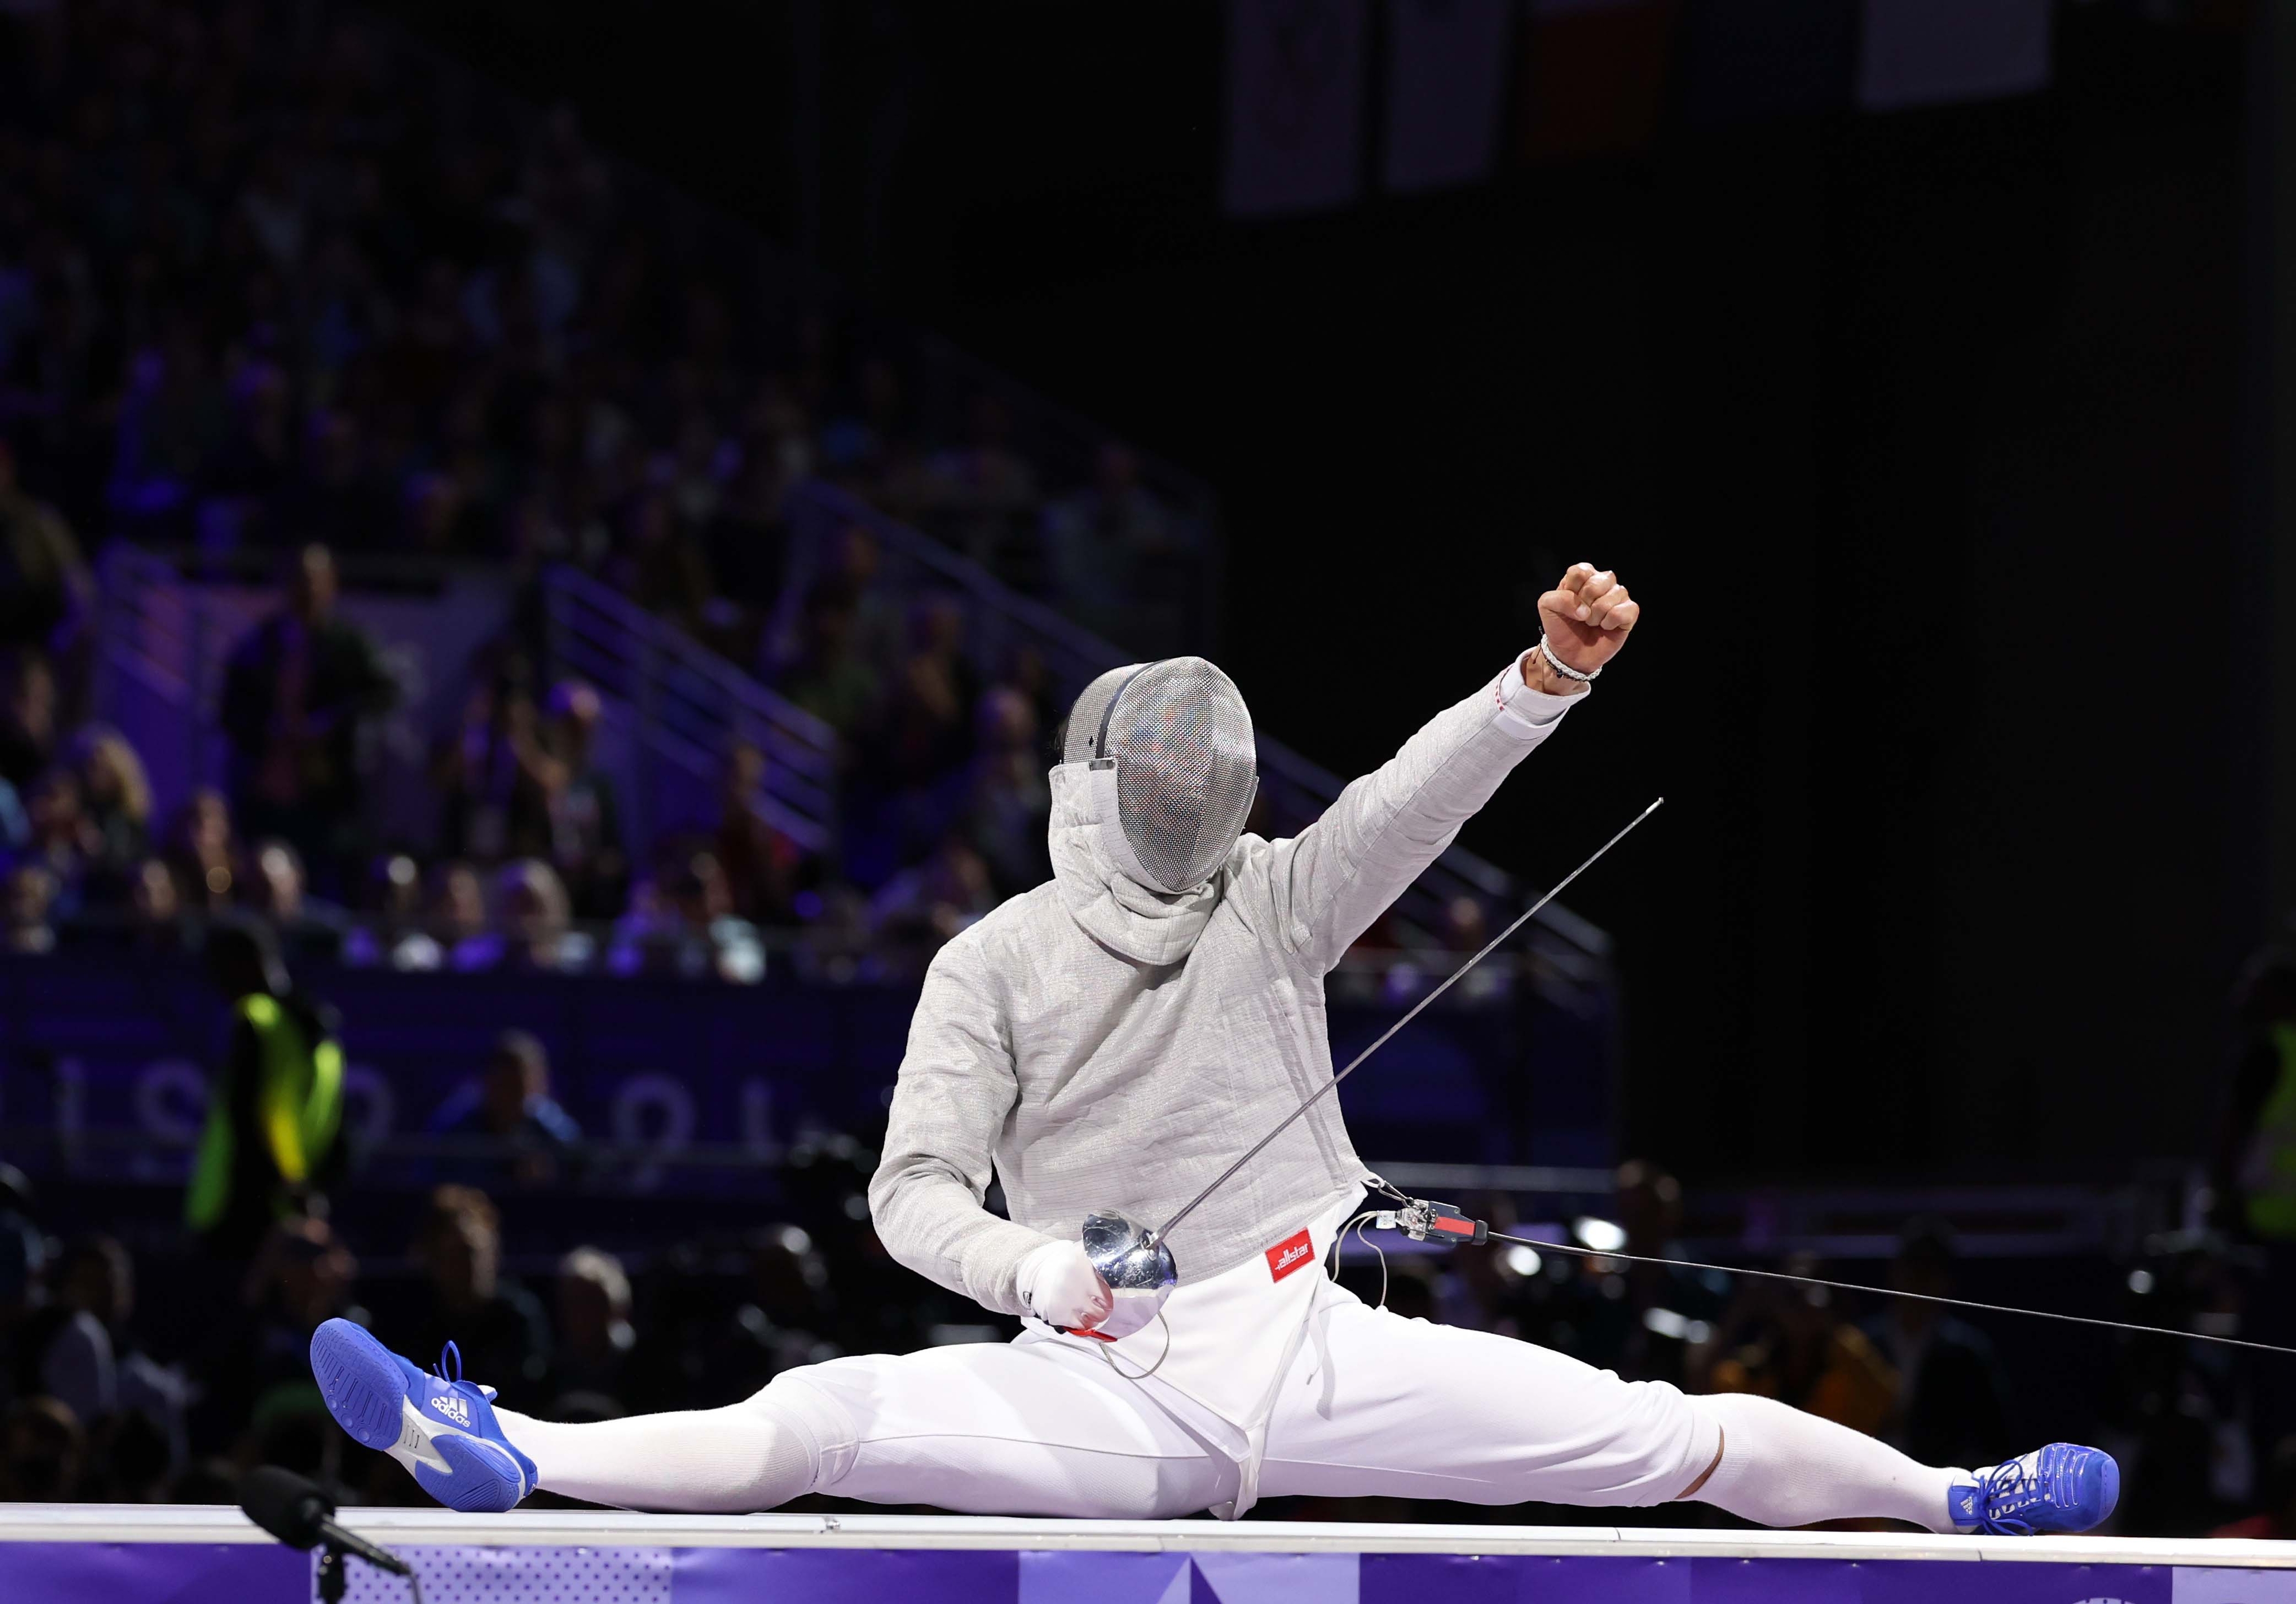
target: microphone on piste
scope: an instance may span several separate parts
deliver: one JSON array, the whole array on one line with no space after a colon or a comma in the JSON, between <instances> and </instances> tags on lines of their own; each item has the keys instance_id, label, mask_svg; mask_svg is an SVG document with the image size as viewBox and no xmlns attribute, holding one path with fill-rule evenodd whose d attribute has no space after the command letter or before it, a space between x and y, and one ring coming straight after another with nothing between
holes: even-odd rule
<instances>
[{"instance_id":1,"label":"microphone on piste","mask_svg":"<svg viewBox=\"0 0 2296 1604\"><path fill-rule=\"evenodd\" d=\"M419 1604L419 1584L410 1566L398 1556L335 1522L335 1504L318 1485L279 1466L260 1466L250 1473L243 1483L241 1508L252 1523L289 1547L306 1551L324 1544L335 1567L323 1581L323 1592L339 1599L341 1595L340 1554L353 1554L380 1569L406 1577Z\"/></svg>"}]
</instances>

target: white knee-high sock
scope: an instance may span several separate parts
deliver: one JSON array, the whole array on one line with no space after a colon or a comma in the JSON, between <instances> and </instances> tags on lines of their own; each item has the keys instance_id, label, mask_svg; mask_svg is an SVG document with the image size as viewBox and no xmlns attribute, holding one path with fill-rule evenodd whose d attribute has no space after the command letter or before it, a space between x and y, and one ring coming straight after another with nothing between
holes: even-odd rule
<instances>
[{"instance_id":1,"label":"white knee-high sock","mask_svg":"<svg viewBox=\"0 0 2296 1604\"><path fill-rule=\"evenodd\" d=\"M543 1421L500 1409L496 1415L509 1440L535 1461L540 1488L602 1504L648 1510L705 1513L741 1513L769 1510L813 1490L819 1469L819 1445L797 1412L781 1405L768 1387L739 1404L709 1411L666 1412L593 1423L566 1424Z\"/></svg>"},{"instance_id":2,"label":"white knee-high sock","mask_svg":"<svg viewBox=\"0 0 2296 1604\"><path fill-rule=\"evenodd\" d=\"M1721 1461L1693 1498L1773 1527L1794 1527L1830 1519L1886 1518L1904 1520L1935 1532L1953 1531L1946 1503L1950 1486L1972 1479L1966 1471L1925 1467L1877 1439L1768 1398L1742 1394L1719 1394L1692 1400L1723 1427Z\"/></svg>"}]
</instances>

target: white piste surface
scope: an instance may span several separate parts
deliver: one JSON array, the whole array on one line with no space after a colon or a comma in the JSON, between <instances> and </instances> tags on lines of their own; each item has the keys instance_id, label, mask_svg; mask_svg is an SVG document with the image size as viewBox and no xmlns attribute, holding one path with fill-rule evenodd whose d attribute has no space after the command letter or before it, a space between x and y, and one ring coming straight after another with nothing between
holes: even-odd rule
<instances>
[{"instance_id":1,"label":"white piste surface","mask_svg":"<svg viewBox=\"0 0 2296 1604\"><path fill-rule=\"evenodd\" d=\"M2089 1537L1997 1538L1887 1533L1674 1530L1646 1528L1192 1520L1134 1522L955 1517L783 1515L708 1516L538 1510L482 1517L434 1510L350 1508L340 1515L345 1526L390 1547L430 1545L1067 1550L1505 1554L1924 1560L1946 1563L2046 1561L2072 1563L2296 1569L2296 1543ZM234 1509L217 1506L0 1505L0 1542L258 1543L272 1541Z\"/></svg>"}]
</instances>

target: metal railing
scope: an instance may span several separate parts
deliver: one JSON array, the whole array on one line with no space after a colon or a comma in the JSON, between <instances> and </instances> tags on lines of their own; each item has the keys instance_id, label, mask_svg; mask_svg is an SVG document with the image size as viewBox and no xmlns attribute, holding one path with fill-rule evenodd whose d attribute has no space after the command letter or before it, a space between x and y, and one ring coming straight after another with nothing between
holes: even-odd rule
<instances>
[{"instance_id":1,"label":"metal railing","mask_svg":"<svg viewBox=\"0 0 2296 1604\"><path fill-rule=\"evenodd\" d=\"M826 724L778 695L708 648L583 573L560 565L543 577L547 664L553 676L570 675L589 682L605 697L609 742L619 748L632 814L630 839L642 844L652 840L661 829L710 814L727 750L735 742L753 743L769 758L764 795L753 799L773 825L808 850L823 851L833 839L836 735Z\"/></svg>"}]
</instances>

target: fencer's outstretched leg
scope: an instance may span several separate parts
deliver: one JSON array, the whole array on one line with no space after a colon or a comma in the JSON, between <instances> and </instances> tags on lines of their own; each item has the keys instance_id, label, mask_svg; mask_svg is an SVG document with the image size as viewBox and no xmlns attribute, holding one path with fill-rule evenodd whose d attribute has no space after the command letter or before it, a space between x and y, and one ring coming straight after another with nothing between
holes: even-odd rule
<instances>
[{"instance_id":1,"label":"fencer's outstretched leg","mask_svg":"<svg viewBox=\"0 0 2296 1604\"><path fill-rule=\"evenodd\" d=\"M837 1417L790 1387L770 1386L741 1404L712 1411L672 1412L578 1425L545 1422L493 1406L494 1389L461 1379L451 1346L436 1371L425 1373L349 1321L325 1321L313 1337L313 1371L331 1412L354 1439L398 1459L424 1491L454 1509L493 1513L511 1509L538 1487L594 1502L643 1509L693 1512L744 1512L771 1509L812 1490L821 1463L821 1437L837 1428Z\"/></svg>"},{"instance_id":2,"label":"fencer's outstretched leg","mask_svg":"<svg viewBox=\"0 0 2296 1604\"><path fill-rule=\"evenodd\" d=\"M2103 1523L2117 1504L2120 1470L2109 1453L2075 1444L2054 1444L2011 1461L1973 1471L1926 1467L1873 1437L1770 1399L1727 1393L1688 1400L1720 1425L1723 1442L1709 1473L1685 1494L1744 1518L1774 1526L1798 1526L1828 1519L1877 1516L1899 1518L1937 1532L1982 1530L1994 1533L2080 1532Z\"/></svg>"},{"instance_id":3,"label":"fencer's outstretched leg","mask_svg":"<svg viewBox=\"0 0 2296 1604\"><path fill-rule=\"evenodd\" d=\"M2118 1468L2100 1451L2061 1444L1978 1472L1925 1467L1875 1439L1767 1398L1738 1395L1691 1398L1666 1383L1628 1382L1554 1351L1492 1334L1439 1326L1370 1308L1340 1288L1324 1289L1304 1346L1280 1390L1259 1492L1337 1496L1384 1494L1496 1504L1535 1501L1588 1505L1653 1505L1688 1496L1769 1526L1795 1526L1833 1518L1891 1518L1936 1531L2080 1531L2104 1520L2118 1497Z\"/></svg>"},{"instance_id":4,"label":"fencer's outstretched leg","mask_svg":"<svg viewBox=\"0 0 2296 1604\"><path fill-rule=\"evenodd\" d=\"M815 1490L821 1461L820 1425L805 1399L790 1387L769 1386L740 1404L709 1411L673 1412L580 1424L554 1423L498 1410L504 1435L533 1459L541 1489L588 1502L631 1509L699 1513L743 1513L771 1510Z\"/></svg>"},{"instance_id":5,"label":"fencer's outstretched leg","mask_svg":"<svg viewBox=\"0 0 2296 1604\"><path fill-rule=\"evenodd\" d=\"M747 1401L724 1408L581 1424L554 1424L494 1407L492 1390L439 1372L427 1375L348 1322L330 1321L314 1336L312 1363L330 1410L357 1440L397 1457L430 1494L461 1510L506 1510L537 1487L600 1503L640 1510L706 1513L767 1510L815 1490L873 1502L927 1503L964 1512L1138 1518L1190 1514L1234 1499L1237 1471L1094 1354L1054 1342L987 1344L835 1360L784 1374Z\"/></svg>"},{"instance_id":6,"label":"fencer's outstretched leg","mask_svg":"<svg viewBox=\"0 0 2296 1604\"><path fill-rule=\"evenodd\" d=\"M1926 1467L1872 1436L1769 1398L1751 1395L1726 1394L1685 1399L1690 1407L1714 1420L1721 1430L1718 1455L1701 1481L1682 1494L1767 1526L1793 1527L1836 1518L1885 1518L1903 1520L1939 1533L1956 1529L1948 1502L1954 1486L1972 1481L1968 1471Z\"/></svg>"}]
</instances>

